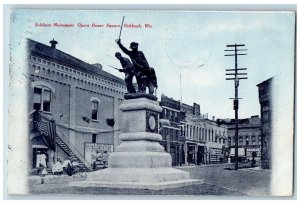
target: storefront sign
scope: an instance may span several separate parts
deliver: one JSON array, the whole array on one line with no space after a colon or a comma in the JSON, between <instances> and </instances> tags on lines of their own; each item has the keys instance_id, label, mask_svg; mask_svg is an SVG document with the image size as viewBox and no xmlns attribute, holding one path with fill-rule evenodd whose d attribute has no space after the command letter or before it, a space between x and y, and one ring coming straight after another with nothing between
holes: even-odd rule
<instances>
[{"instance_id":1,"label":"storefront sign","mask_svg":"<svg viewBox=\"0 0 300 204\"><path fill-rule=\"evenodd\" d=\"M222 149L212 148L211 149L211 154L214 155L218 155L222 154Z\"/></svg>"},{"instance_id":2,"label":"storefront sign","mask_svg":"<svg viewBox=\"0 0 300 204\"><path fill-rule=\"evenodd\" d=\"M256 157L260 157L261 155L261 149L259 148L247 148L247 157L252 157L252 156Z\"/></svg>"},{"instance_id":3,"label":"storefront sign","mask_svg":"<svg viewBox=\"0 0 300 204\"><path fill-rule=\"evenodd\" d=\"M102 144L98 143L85 143L85 158L91 165L102 166L106 166L108 161L108 156L112 151L113 153L113 145Z\"/></svg>"}]
</instances>

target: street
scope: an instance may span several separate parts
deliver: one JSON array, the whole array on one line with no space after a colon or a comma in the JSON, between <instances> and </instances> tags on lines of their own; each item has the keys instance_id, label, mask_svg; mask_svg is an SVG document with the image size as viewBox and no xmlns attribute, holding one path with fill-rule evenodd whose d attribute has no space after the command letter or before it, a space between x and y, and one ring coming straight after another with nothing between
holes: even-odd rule
<instances>
[{"instance_id":1,"label":"street","mask_svg":"<svg viewBox=\"0 0 300 204\"><path fill-rule=\"evenodd\" d=\"M190 168L184 168L185 171L189 171L191 174L191 178L202 178L206 184L214 185L228 189L233 191L238 192L249 195L261 196L268 195L270 190L269 186L271 177L270 171L262 170L254 170L247 168L239 169L238 171L234 170L227 170L234 168L234 164L218 164L214 165Z\"/></svg>"},{"instance_id":2,"label":"street","mask_svg":"<svg viewBox=\"0 0 300 204\"><path fill-rule=\"evenodd\" d=\"M54 177L50 175L47 176L44 184L40 184L40 178L35 176L30 177L29 185L30 185L30 194L69 194L116 195L191 195L198 196L202 195L231 196L240 196L244 195L253 196L261 196L268 195L270 179L271 174L269 171L249 169L241 169L237 171L233 170L227 170L228 168L232 168L234 164L216 164L218 165L198 166L194 166L178 167L178 169L184 170L190 172L192 178L204 179L204 184L194 185L178 188L174 188L163 190L123 189L102 188L98 187L94 188L90 187L86 188L74 187L68 187L68 182L83 180L86 178L80 177L75 178L66 176Z\"/></svg>"}]
</instances>

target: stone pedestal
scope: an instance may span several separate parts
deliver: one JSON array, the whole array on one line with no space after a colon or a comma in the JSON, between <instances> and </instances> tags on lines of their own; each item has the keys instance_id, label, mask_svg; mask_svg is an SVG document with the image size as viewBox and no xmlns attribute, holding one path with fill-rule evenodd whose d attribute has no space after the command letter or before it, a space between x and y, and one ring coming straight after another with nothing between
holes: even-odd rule
<instances>
[{"instance_id":1,"label":"stone pedestal","mask_svg":"<svg viewBox=\"0 0 300 204\"><path fill-rule=\"evenodd\" d=\"M108 168L103 170L96 171L88 174L86 181L70 183L70 186L93 187L131 188L154 189L156 190L161 189L189 185L202 182L191 178L189 172L178 170L171 167L171 155L165 152L163 147L159 143L163 138L158 134L159 126L159 114L162 110L155 98L146 94L130 95L126 101L120 106L120 110L124 112L121 124L121 129L123 133L118 137L123 141L108 158Z\"/></svg>"}]
</instances>

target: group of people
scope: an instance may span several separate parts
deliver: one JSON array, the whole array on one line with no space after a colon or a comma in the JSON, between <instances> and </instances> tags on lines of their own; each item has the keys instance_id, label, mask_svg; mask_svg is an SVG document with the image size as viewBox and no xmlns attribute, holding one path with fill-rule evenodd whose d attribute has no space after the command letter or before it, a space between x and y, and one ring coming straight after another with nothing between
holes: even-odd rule
<instances>
[{"instance_id":1,"label":"group of people","mask_svg":"<svg viewBox=\"0 0 300 204\"><path fill-rule=\"evenodd\" d=\"M158 87L157 84L157 80L156 76L155 71L152 67L150 67L143 53L143 52L138 50L138 43L134 42L133 41L130 45L130 49L132 50L129 50L122 45L120 39L116 40L116 42L119 46L122 51L130 57L131 61L127 58L123 57L119 52L115 53L115 57L119 60L121 64L123 69L119 69L120 72L124 72L125 74L125 82L127 87L127 91L130 93L135 93L137 92L142 93L146 93L146 88L147 86L149 90L149 94L153 95L154 91L154 89ZM136 91L134 86L133 85L132 80L135 75L138 86L138 91Z\"/></svg>"},{"instance_id":2,"label":"group of people","mask_svg":"<svg viewBox=\"0 0 300 204\"><path fill-rule=\"evenodd\" d=\"M68 176L72 176L76 171L76 167L77 169L79 164L68 157L63 161L59 158L57 158L57 160L53 166L52 169L53 175L58 175L67 174ZM38 152L37 157L37 174L41 176L41 184L43 184L45 180L45 176L49 173L47 173L46 159L44 159L45 157L41 155L46 155L43 153Z\"/></svg>"},{"instance_id":3,"label":"group of people","mask_svg":"<svg viewBox=\"0 0 300 204\"><path fill-rule=\"evenodd\" d=\"M78 165L76 161L75 163L72 159L68 158L67 158L63 161L59 158L57 158L57 160L55 164L53 165L52 170L53 174L56 175L61 175L65 173L66 174L70 176L72 176L74 173L75 167L79 166Z\"/></svg>"}]
</instances>

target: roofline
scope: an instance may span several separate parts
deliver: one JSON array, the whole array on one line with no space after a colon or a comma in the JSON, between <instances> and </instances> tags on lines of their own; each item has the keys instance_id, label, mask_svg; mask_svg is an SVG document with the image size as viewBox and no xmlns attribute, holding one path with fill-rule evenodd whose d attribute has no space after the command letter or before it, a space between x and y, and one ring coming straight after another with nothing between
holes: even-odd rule
<instances>
[{"instance_id":1,"label":"roofline","mask_svg":"<svg viewBox=\"0 0 300 204\"><path fill-rule=\"evenodd\" d=\"M71 64L64 62L60 60L55 59L48 56L32 50L30 50L31 54L33 53L43 57L47 59L51 59L53 61L58 62L61 64L66 65L73 68L78 69L78 68L82 71L86 72L87 73L103 77L103 78L108 79L117 83L122 83L122 85L125 85L125 81L122 79L114 75L103 70L100 70L103 72L109 75L112 75L112 77L106 76L99 73L94 72L90 70L84 69L83 70L79 68L83 68L85 67L77 67ZM94 65L88 63L76 57L64 52L60 50L55 48L57 51L62 53L63 54L73 58L80 61L84 64L88 66L92 66L93 67ZM26 39L29 41L33 41L33 42L41 44L52 49L51 47L43 43L41 43L37 41L33 40L29 38ZM118 78L116 79L112 78L114 77Z\"/></svg>"}]
</instances>

